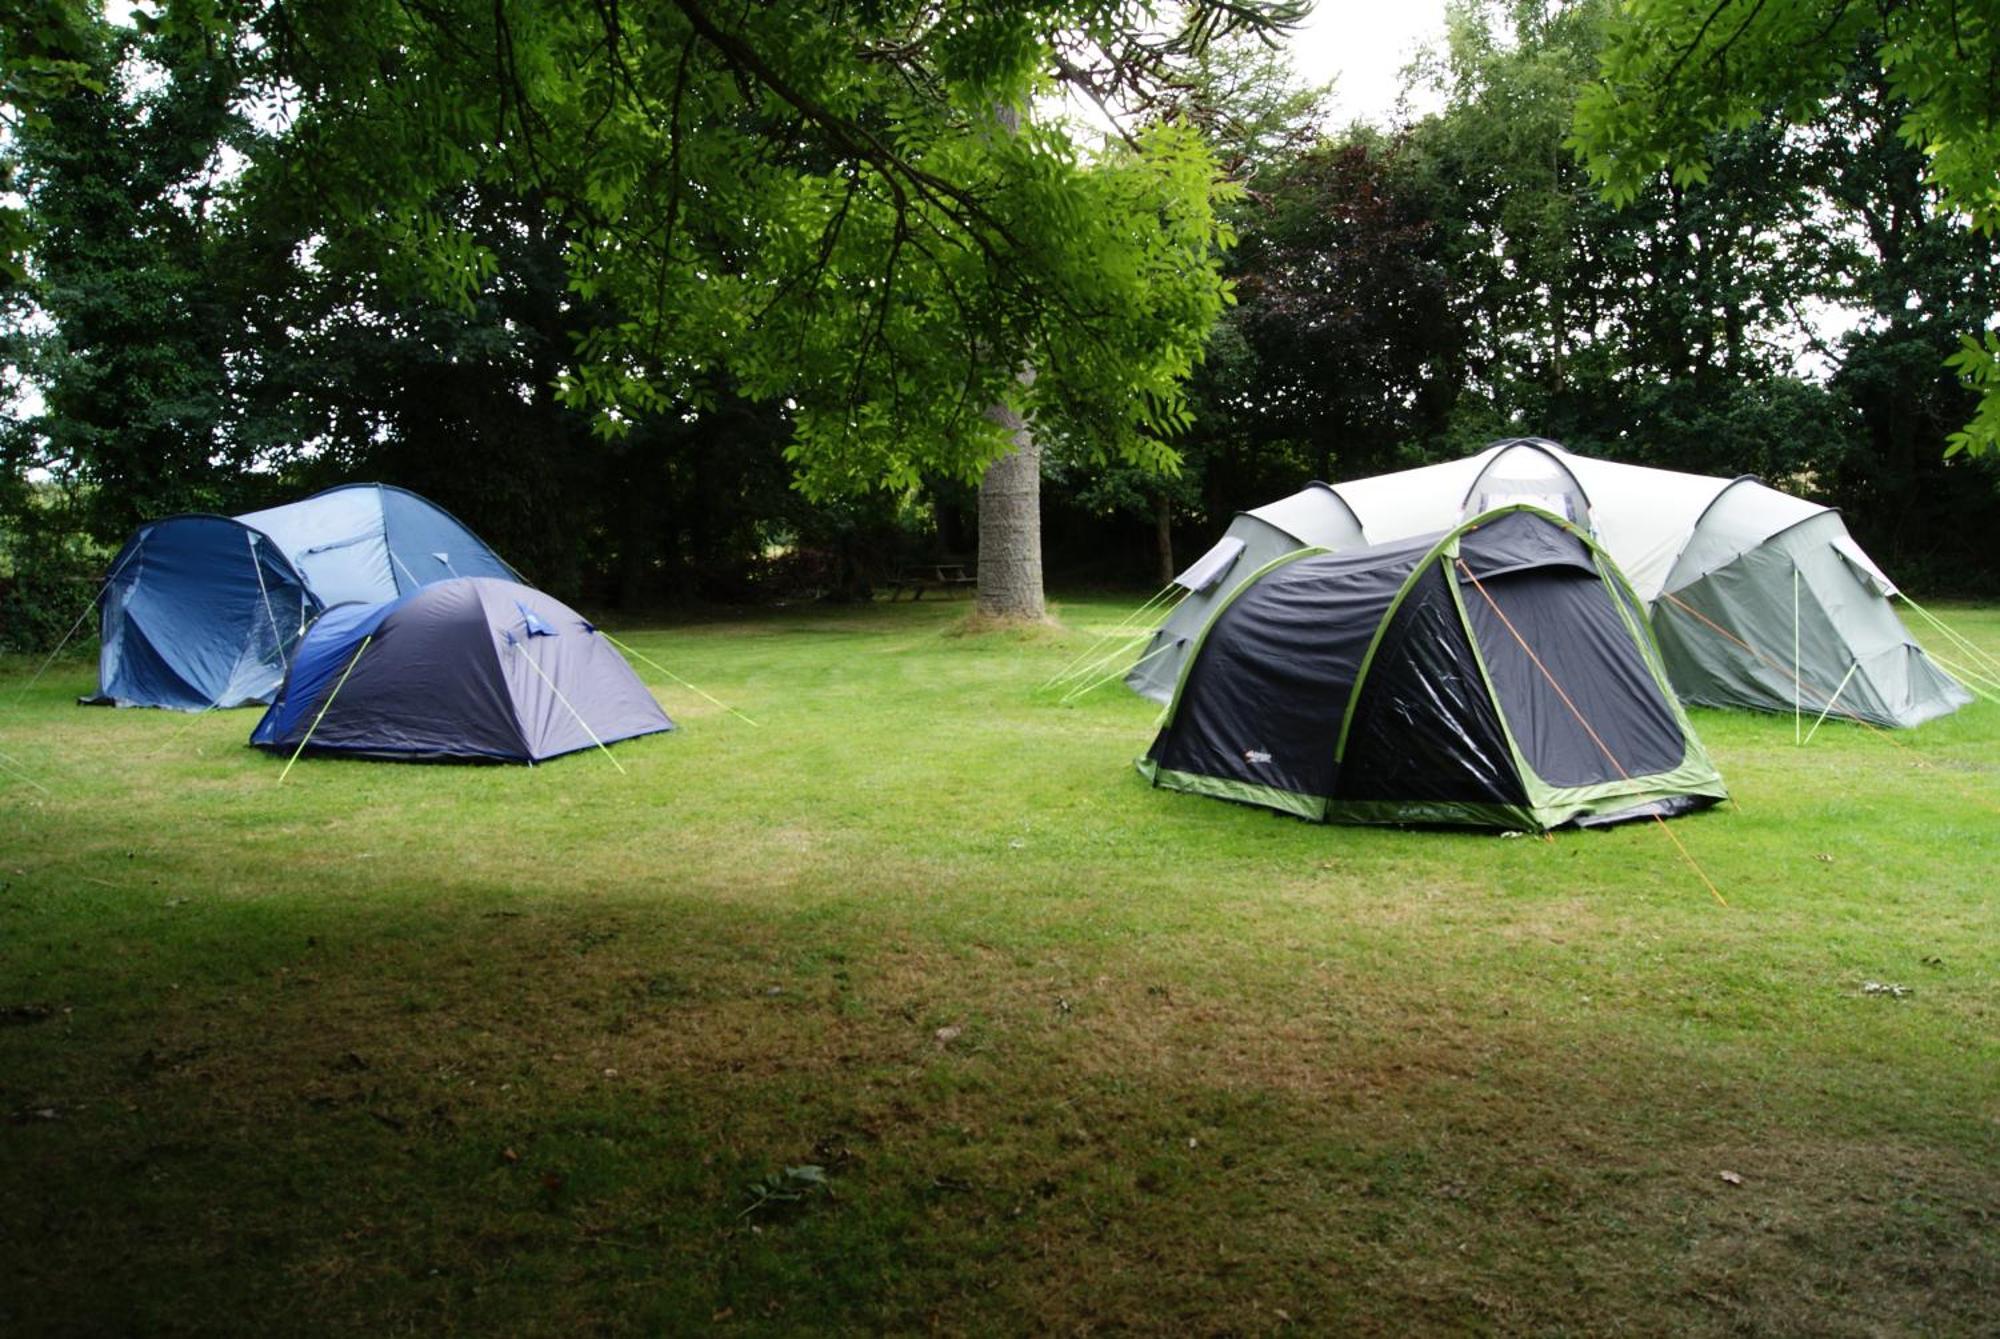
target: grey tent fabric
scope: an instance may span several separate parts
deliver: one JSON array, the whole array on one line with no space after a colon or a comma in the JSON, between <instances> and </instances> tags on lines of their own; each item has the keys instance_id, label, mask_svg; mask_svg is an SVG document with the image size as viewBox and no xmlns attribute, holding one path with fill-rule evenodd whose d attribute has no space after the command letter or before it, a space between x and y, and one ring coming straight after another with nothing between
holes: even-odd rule
<instances>
[{"instance_id":1,"label":"grey tent fabric","mask_svg":"<svg viewBox=\"0 0 2000 1339\"><path fill-rule=\"evenodd\" d=\"M1512 438L1462 459L1336 484L1330 489L1345 505L1345 521L1358 522L1349 536L1301 540L1333 550L1436 533L1496 504L1528 503L1575 521L1595 537L1629 579L1662 645L1675 687L1685 701L1712 706L1790 712L1797 707L1899 728L1916 725L1968 704L1972 695L1925 654L1888 602L1897 587L1853 540L1836 512L1748 478L1729 479L1637 466L1572 453L1544 438ZM1148 697L1164 701L1191 636L1218 596L1164 622L1126 682ZM1249 569L1239 563L1221 589L1244 580ZM1799 630L1796 666L1793 654L1794 621Z\"/></svg>"},{"instance_id":2,"label":"grey tent fabric","mask_svg":"<svg viewBox=\"0 0 2000 1339\"><path fill-rule=\"evenodd\" d=\"M1873 723L1912 726L1948 713L1971 699L1969 694L1922 653L1888 603L1841 550L1845 532L1836 514L1821 511L1668 592L1654 609L1654 625L1667 666L1685 701L1699 705L1791 710L1795 704L1808 715L1856 716ZM1723 634L1728 629L1760 629L1759 642L1746 646ZM1798 674L1793 670L1793 634L1796 621Z\"/></svg>"},{"instance_id":3,"label":"grey tent fabric","mask_svg":"<svg viewBox=\"0 0 2000 1339\"><path fill-rule=\"evenodd\" d=\"M1909 727L1954 711L1972 696L1921 651L1887 600L1896 587L1849 536L1838 513L1744 477L1729 482L1700 514L1653 608L1653 622L1671 674L1684 700L1701 705L1832 714L1890 726Z\"/></svg>"},{"instance_id":4,"label":"grey tent fabric","mask_svg":"<svg viewBox=\"0 0 2000 1339\"><path fill-rule=\"evenodd\" d=\"M1170 700L1193 640L1215 609L1273 560L1303 548L1344 549L1364 542L1361 527L1350 510L1326 484L1315 481L1298 493L1236 516L1219 542L1180 575L1175 582L1188 592L1153 632L1124 680L1135 692L1164 706Z\"/></svg>"},{"instance_id":5,"label":"grey tent fabric","mask_svg":"<svg viewBox=\"0 0 2000 1339\"><path fill-rule=\"evenodd\" d=\"M1199 559L1175 578L1177 584L1193 594L1207 591L1224 578L1246 548L1245 540L1226 535L1213 546Z\"/></svg>"}]
</instances>

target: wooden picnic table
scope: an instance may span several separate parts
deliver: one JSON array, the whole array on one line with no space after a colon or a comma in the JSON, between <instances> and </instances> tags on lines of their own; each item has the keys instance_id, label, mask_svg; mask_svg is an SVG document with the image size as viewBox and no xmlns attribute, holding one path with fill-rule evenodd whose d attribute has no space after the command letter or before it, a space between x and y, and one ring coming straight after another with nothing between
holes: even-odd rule
<instances>
[{"instance_id":1,"label":"wooden picnic table","mask_svg":"<svg viewBox=\"0 0 2000 1339\"><path fill-rule=\"evenodd\" d=\"M907 568L888 583L889 597L893 602L904 590L910 591L914 603L927 590L950 591L977 586L977 579L964 563L936 563Z\"/></svg>"}]
</instances>

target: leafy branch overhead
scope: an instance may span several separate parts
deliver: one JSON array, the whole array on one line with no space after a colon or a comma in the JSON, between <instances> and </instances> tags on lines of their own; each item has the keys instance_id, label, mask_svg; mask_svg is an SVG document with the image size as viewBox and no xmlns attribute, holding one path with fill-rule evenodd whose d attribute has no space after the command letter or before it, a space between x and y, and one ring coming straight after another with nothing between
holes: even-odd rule
<instances>
[{"instance_id":1,"label":"leafy branch overhead","mask_svg":"<svg viewBox=\"0 0 2000 1339\"><path fill-rule=\"evenodd\" d=\"M1677 186L1707 181L1715 133L1774 120L1803 126L1819 120L1847 77L1857 52L1880 68L1888 92L1903 108L1899 134L1925 157L1936 208L1983 237L2000 232L2000 13L1991 5L1932 0L1877 5L1825 0L1630 0L1613 17L1599 81L1585 89L1578 103L1571 146L1614 202L1631 202L1666 172ZM1976 419L1951 439L1951 451L2000 451L2000 370L1992 331L1966 340L1950 366L1984 398Z\"/></svg>"},{"instance_id":2,"label":"leafy branch overhead","mask_svg":"<svg viewBox=\"0 0 2000 1339\"><path fill-rule=\"evenodd\" d=\"M637 415L708 404L718 385L790 408L798 429L790 452L806 489L821 496L942 473L971 479L1008 445L986 408L1005 401L1092 456L1171 470L1174 456L1159 440L1188 422L1183 385L1228 297L1215 258L1229 237L1215 207L1228 192L1196 130L1144 112L1170 95L1179 70L1217 37L1274 31L1303 12L1297 0L1216 0L1165 10L1131 0L1046 0L1003 6L948 2L723 6L696 0L626 8L609 1L340 0L311 6L167 4L161 26L230 36L261 104L280 107L241 184L247 200L319 213L329 238L373 247L384 278L410 292L466 302L496 280L495 257L468 226L467 198L484 185L539 199L570 238L567 272L575 301L615 313L580 337L561 379L564 396L613 434ZM1000 123L1064 84L1139 111L1145 127L1093 148L1060 122L1028 118L1011 134Z\"/></svg>"},{"instance_id":3,"label":"leafy branch overhead","mask_svg":"<svg viewBox=\"0 0 2000 1339\"><path fill-rule=\"evenodd\" d=\"M65 0L0 0L0 143L27 127L46 125L45 107L53 100L74 91L103 92L103 83L91 75L90 60L96 46L88 7ZM0 295L10 292L28 278L23 259L33 240L26 211L8 199L17 187L12 156L0 155Z\"/></svg>"}]
</instances>

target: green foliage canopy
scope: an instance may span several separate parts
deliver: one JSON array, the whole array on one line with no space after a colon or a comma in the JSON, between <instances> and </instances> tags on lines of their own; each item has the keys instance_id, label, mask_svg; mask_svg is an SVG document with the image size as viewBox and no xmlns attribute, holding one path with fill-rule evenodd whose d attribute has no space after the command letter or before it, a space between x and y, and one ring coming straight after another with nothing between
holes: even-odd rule
<instances>
[{"instance_id":1,"label":"green foliage canopy","mask_svg":"<svg viewBox=\"0 0 2000 1339\"><path fill-rule=\"evenodd\" d=\"M1923 153L1938 205L1983 235L2000 229L2000 7L1957 0L1912 0L1883 6L1813 0L1630 0L1614 18L1599 81L1585 89L1577 105L1573 147L1614 201L1632 201L1665 171L1677 185L1707 180L1713 134L1775 118L1801 125L1817 121L1846 80L1856 52L1869 52L1904 111L1899 134ZM1950 452L2000 449L2000 333L1965 335L1951 365L1983 396L1973 423L1949 437Z\"/></svg>"},{"instance_id":2,"label":"green foliage canopy","mask_svg":"<svg viewBox=\"0 0 2000 1339\"><path fill-rule=\"evenodd\" d=\"M1159 436L1186 423L1183 383L1227 297L1214 257L1228 235L1214 208L1225 189L1197 132L1169 121L1094 150L1057 122L1015 122L1056 72L1142 97L1159 87L1174 62L1220 30L1274 22L1286 5L1194 5L1177 37L1150 37L1153 7L1124 0L1047 0L1003 6L918 1L713 8L699 0L623 8L583 2L338 0L313 6L251 5L226 19L262 57L258 97L286 113L245 177L248 195L317 213L330 246L365 237L387 279L414 291L468 300L494 279L495 254L464 226L458 203L474 185L500 183L542 201L569 237L568 277L576 298L616 313L587 330L562 376L563 395L614 434L638 416L705 400L720 370L748 397L787 404L798 427L790 452L807 491L825 496L934 474L970 478L1009 447L986 408L1006 401L1098 457L1171 468ZM169 4L166 23L213 24L216 10Z\"/></svg>"}]
</instances>

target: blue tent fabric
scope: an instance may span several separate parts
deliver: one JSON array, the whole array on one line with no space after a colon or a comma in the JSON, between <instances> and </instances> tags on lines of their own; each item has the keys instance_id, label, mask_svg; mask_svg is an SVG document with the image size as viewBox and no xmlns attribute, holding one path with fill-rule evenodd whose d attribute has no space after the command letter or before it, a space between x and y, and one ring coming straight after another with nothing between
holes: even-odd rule
<instances>
[{"instance_id":1,"label":"blue tent fabric","mask_svg":"<svg viewBox=\"0 0 2000 1339\"><path fill-rule=\"evenodd\" d=\"M141 526L114 559L100 599L100 683L92 703L125 706L148 705L195 711L265 702L283 679L287 655L321 605L283 553L267 536L228 517L194 514L167 518Z\"/></svg>"},{"instance_id":2,"label":"blue tent fabric","mask_svg":"<svg viewBox=\"0 0 2000 1339\"><path fill-rule=\"evenodd\" d=\"M370 483L336 487L292 504L231 518L195 515L166 518L141 526L114 561L101 604L100 692L86 701L195 711L270 701L284 675L285 657L310 619L325 608L348 602L378 603L454 577L518 578L511 568L460 521L414 493L389 485Z\"/></svg>"},{"instance_id":3,"label":"blue tent fabric","mask_svg":"<svg viewBox=\"0 0 2000 1339\"><path fill-rule=\"evenodd\" d=\"M273 706L257 727L260 732L268 727L289 729L294 722L289 715L273 725L277 704L287 703L292 711L303 711L326 698L359 648L401 602L389 601L375 604L353 603L334 607L319 618L298 645L281 683L282 696L274 692Z\"/></svg>"},{"instance_id":4,"label":"blue tent fabric","mask_svg":"<svg viewBox=\"0 0 2000 1339\"><path fill-rule=\"evenodd\" d=\"M395 600L329 609L300 643L284 686L251 736L251 744L286 755L297 749L388 759L538 762L563 754L674 727L620 654L579 615L551 597L510 580L459 578L431 584Z\"/></svg>"},{"instance_id":5,"label":"blue tent fabric","mask_svg":"<svg viewBox=\"0 0 2000 1339\"><path fill-rule=\"evenodd\" d=\"M241 515L236 519L272 537L308 581L315 593L328 605L351 601L380 602L444 579L482 576L518 580L518 574L456 518L422 497L389 484L365 483L332 488L292 504Z\"/></svg>"}]
</instances>

